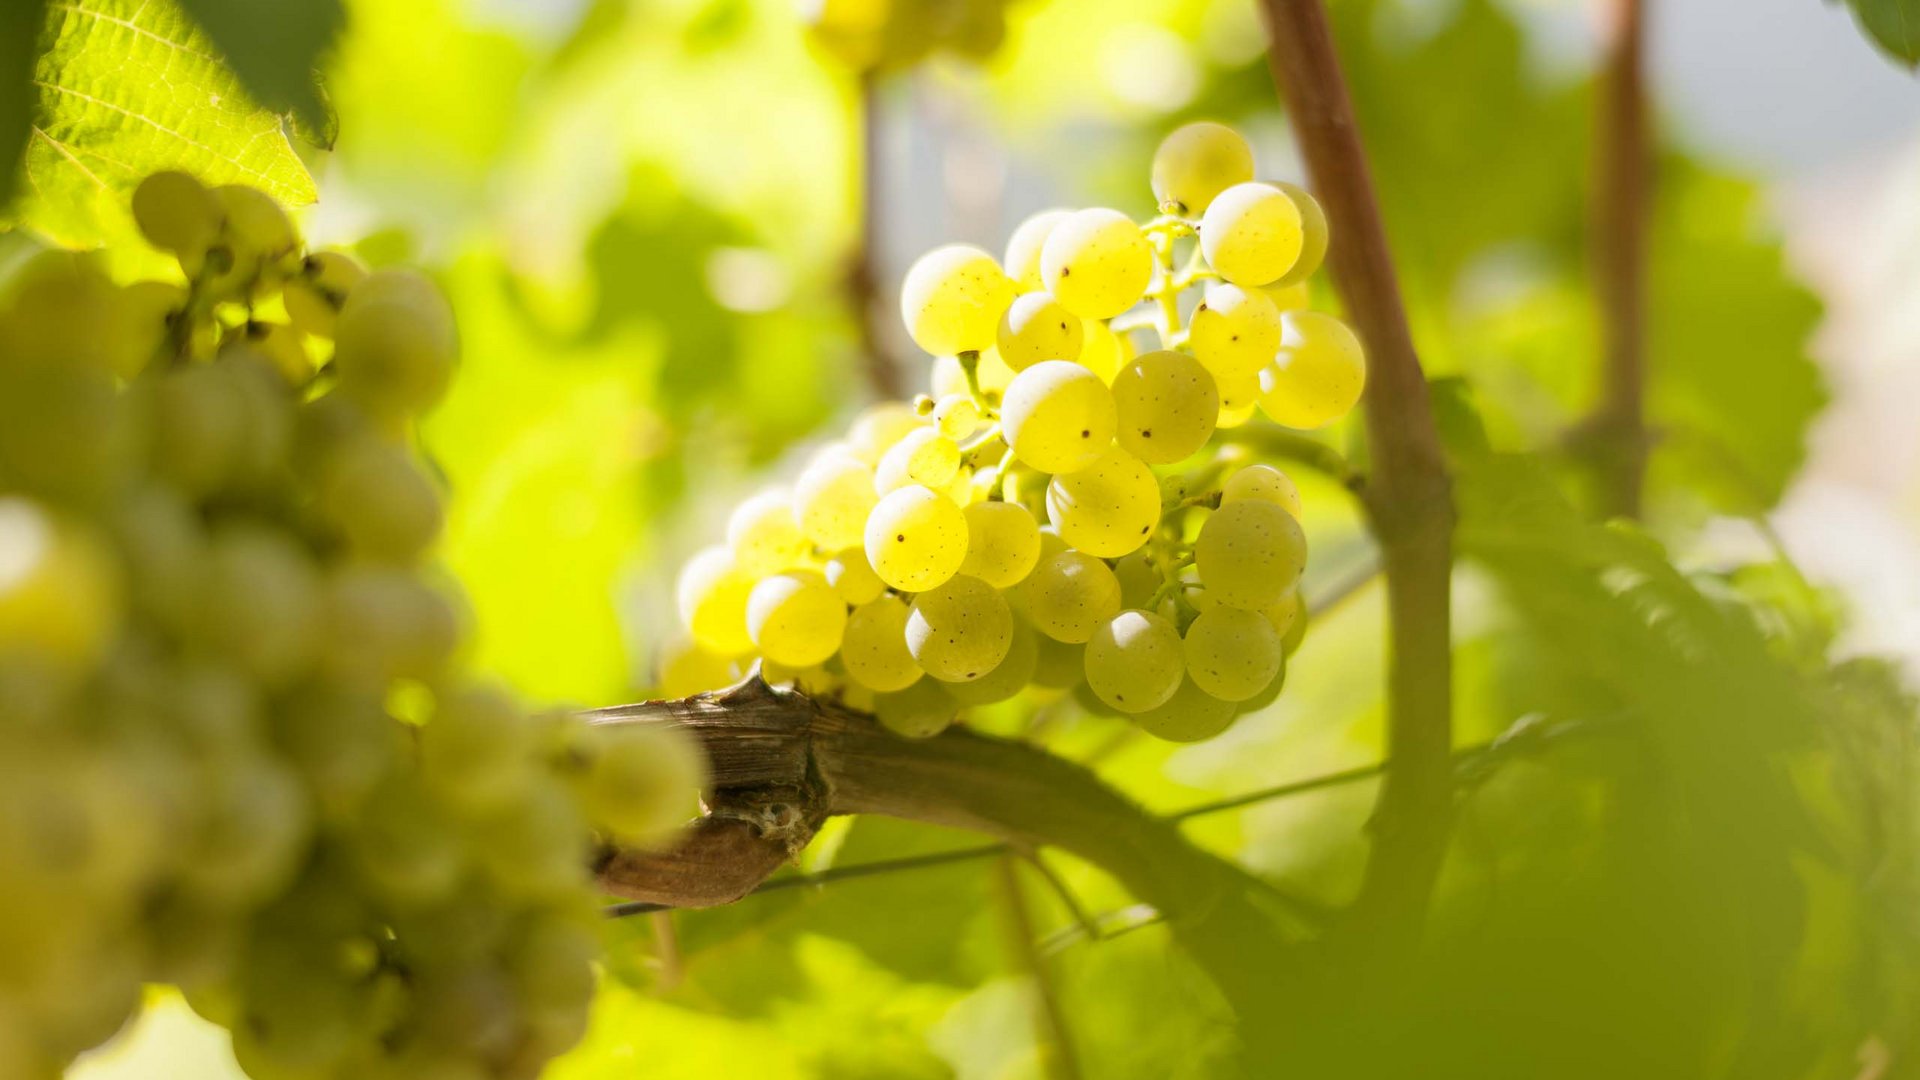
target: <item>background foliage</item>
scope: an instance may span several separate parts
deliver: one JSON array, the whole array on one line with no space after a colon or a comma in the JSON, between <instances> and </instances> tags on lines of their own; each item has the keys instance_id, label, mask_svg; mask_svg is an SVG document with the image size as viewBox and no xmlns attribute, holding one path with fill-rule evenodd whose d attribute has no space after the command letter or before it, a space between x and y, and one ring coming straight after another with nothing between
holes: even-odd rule
<instances>
[{"instance_id":1,"label":"background foliage","mask_svg":"<svg viewBox=\"0 0 1920 1080\"><path fill-rule=\"evenodd\" d=\"M1232 1016L1303 1010L1323 1020L1294 1061L1259 1075L1830 1077L1912 1055L1920 963L1912 705L1896 664L1845 649L1846 600L1800 573L1765 525L1800 470L1830 391L1808 348L1822 305L1789 271L1770 210L1753 178L1675 139L1663 147L1653 245L1650 423L1658 433L1645 528L1594 523L1568 436L1592 406L1599 360L1584 237L1592 98L1585 64L1542 65L1529 23L1495 0L1344 0L1333 7L1415 323L1459 476L1462 557L1456 660L1462 747L1498 746L1463 758L1463 810L1428 950L1407 960L1388 1000L1324 1002L1223 1000L1154 925L1089 942L1062 897L1131 929L1144 915L1098 871L1048 854L1064 894L1022 877L1082 1076L1220 1077L1234 1054ZM778 0L597 0L576 4L52 0L0 14L0 146L22 150L8 219L63 245L122 242L130 185L156 166L251 182L309 211L305 229L380 264L404 258L433 265L457 305L467 349L460 382L425 434L454 494L444 561L472 598L480 665L537 698L599 704L643 694L670 609L665 582L736 496L861 403L861 333L842 281L859 243L862 101L878 103L884 190L935 193L883 217L882 268L947 237L996 244L1012 221L1053 200L1147 209L1143 164L1162 132L1189 116L1217 116L1255 133L1270 172L1296 173L1248 5L1228 0L1026 0L983 69L944 56L862 87ZM1007 944L1006 898L985 860L753 897L728 909L618 922L595 1030L554 1076L1023 1077L1059 1066L1035 1027L1036 985ZM1365 589L1318 619L1279 703L1210 745L1174 750L1062 707L990 720L1084 761L1153 810L1169 810L1379 759L1381 603ZM1191 836L1246 863L1307 912L1347 897L1361 865L1370 782L1194 820ZM216 1076L223 1048L164 999L152 1024L80 1071L89 1076ZM814 870L971 846L966 835L864 818L835 825L804 857ZM1319 593L1371 560L1342 492L1307 485ZM1895 59L1920 62L1913 0L1849 0L1860 25Z\"/></svg>"}]
</instances>

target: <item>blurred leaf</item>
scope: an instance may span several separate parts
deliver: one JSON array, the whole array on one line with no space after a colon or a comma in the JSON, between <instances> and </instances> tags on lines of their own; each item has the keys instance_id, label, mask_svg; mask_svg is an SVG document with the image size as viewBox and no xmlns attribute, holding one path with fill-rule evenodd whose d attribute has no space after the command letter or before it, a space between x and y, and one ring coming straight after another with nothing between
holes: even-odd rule
<instances>
[{"instance_id":1,"label":"blurred leaf","mask_svg":"<svg viewBox=\"0 0 1920 1080\"><path fill-rule=\"evenodd\" d=\"M303 205L315 199L315 185L283 133L279 116L254 104L205 36L168 0L87 0L53 6L33 77L39 92L23 164L24 197L15 208L15 217L67 245L82 246L127 236L132 229L128 205L132 190L147 173L164 168L185 169L209 184L247 183L290 205Z\"/></svg>"},{"instance_id":2,"label":"blurred leaf","mask_svg":"<svg viewBox=\"0 0 1920 1080\"><path fill-rule=\"evenodd\" d=\"M34 84L35 59L45 16L45 0L19 0L0 8L0 212L4 210L14 197L22 155L32 128L33 108L37 95Z\"/></svg>"},{"instance_id":3,"label":"blurred leaf","mask_svg":"<svg viewBox=\"0 0 1920 1080\"><path fill-rule=\"evenodd\" d=\"M1846 0L1863 30L1887 55L1910 69L1920 65L1920 0Z\"/></svg>"},{"instance_id":4,"label":"blurred leaf","mask_svg":"<svg viewBox=\"0 0 1920 1080\"><path fill-rule=\"evenodd\" d=\"M327 110L317 85L319 63L342 29L344 14L339 0L178 0L222 53L229 66L258 101L276 110L298 112L306 124L319 131L328 127Z\"/></svg>"}]
</instances>

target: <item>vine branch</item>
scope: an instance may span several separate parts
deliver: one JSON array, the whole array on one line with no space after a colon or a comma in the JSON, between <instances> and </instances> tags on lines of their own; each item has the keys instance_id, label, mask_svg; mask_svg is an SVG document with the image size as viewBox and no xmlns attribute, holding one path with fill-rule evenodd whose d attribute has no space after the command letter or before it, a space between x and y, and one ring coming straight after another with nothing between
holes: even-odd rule
<instances>
[{"instance_id":1,"label":"vine branch","mask_svg":"<svg viewBox=\"0 0 1920 1080\"><path fill-rule=\"evenodd\" d=\"M1409 329L1373 182L1323 0L1260 0L1269 38L1269 61L1314 187L1331 221L1331 272L1369 356L1368 388L1363 400L1372 464L1362 498L1382 550L1389 610L1389 683L1387 693L1387 767L1373 822L1374 842L1355 908L1358 937L1389 951L1417 936L1445 850L1452 805L1449 761L1451 730L1450 586L1453 513L1448 473L1429 405L1428 387Z\"/></svg>"},{"instance_id":2,"label":"vine branch","mask_svg":"<svg viewBox=\"0 0 1920 1080\"><path fill-rule=\"evenodd\" d=\"M860 74L856 102L859 169L857 176L859 208L859 236L846 281L847 300L857 320L868 387L878 401L900 398L903 388L900 366L895 362L885 325L887 314L879 285L877 247L882 231L884 210L881 141L881 115L877 72L867 71Z\"/></svg>"},{"instance_id":3,"label":"vine branch","mask_svg":"<svg viewBox=\"0 0 1920 1080\"><path fill-rule=\"evenodd\" d=\"M1637 517L1641 513L1645 472L1650 446L1645 417L1646 247L1653 174L1645 84L1645 0L1606 0L1605 61L1599 78L1593 156L1593 186L1589 206L1589 239L1603 351L1601 398L1583 433L1598 473L1601 510L1611 516Z\"/></svg>"}]
</instances>

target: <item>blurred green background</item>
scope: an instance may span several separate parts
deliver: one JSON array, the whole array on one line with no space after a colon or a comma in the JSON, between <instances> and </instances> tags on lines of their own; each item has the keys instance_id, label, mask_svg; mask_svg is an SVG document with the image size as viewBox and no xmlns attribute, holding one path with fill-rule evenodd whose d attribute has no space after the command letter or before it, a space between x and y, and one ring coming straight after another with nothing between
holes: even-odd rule
<instances>
[{"instance_id":1,"label":"blurred green background","mask_svg":"<svg viewBox=\"0 0 1920 1080\"><path fill-rule=\"evenodd\" d=\"M1645 531L1594 523L1566 438L1593 403L1600 352L1585 256L1596 4L1542 0L1332 0L1333 11L1423 354L1461 477L1456 663L1462 749L1522 730L1470 761L1431 940L1380 998L1325 1002L1224 1000L1121 889L1094 869L1049 854L1061 891L1022 870L1061 1030L1049 1034L991 862L973 861L751 898L727 909L619 922L590 1039L550 1072L558 1080L628 1077L1013 1078L1079 1076L1848 1077L1920 1076L1920 877L1911 668L1920 655L1919 450L1911 420L1920 367L1920 92L1834 9L1808 0L1653 0L1660 178L1651 257L1650 422L1658 434ZM453 492L444 564L468 595L479 640L473 662L538 700L600 706L650 693L654 652L672 632L671 578L680 559L717 534L729 508L872 400L871 348L911 393L927 375L891 316L891 288L914 254L948 239L999 249L1013 223L1047 205L1107 204L1147 216L1146 160L1167 129L1204 115L1247 131L1269 176L1300 175L1246 0L1014 0L898 5L957 45L861 76L782 0L349 0L320 63L324 96L271 63L242 81L299 114L292 161L250 162L316 200L302 220L311 241L431 268L454 298L466 347L460 379L424 435ZM1062 707L986 720L1083 761L1152 810L1176 809L1380 759L1382 603L1367 586L1317 619L1280 702L1208 745L1174 749ZM1342 903L1358 877L1374 785L1364 780L1193 821L1191 837L1246 864L1307 913ZM73 1072L85 1080L232 1076L222 1037L161 994L146 1022ZM62 200L63 166L32 141L20 218L67 243L124 240L111 174L93 201ZM1342 491L1306 483L1312 593L1331 593L1373 559ZM894 821L839 822L804 857L814 869L967 846L977 839ZM1236 1026L1292 1020L1316 1003L1298 1060L1235 1063ZM262 56L331 37L324 3L317 24L263 32ZM1089 941L1064 897L1122 932ZM864 257L879 295L848 287Z\"/></svg>"}]
</instances>

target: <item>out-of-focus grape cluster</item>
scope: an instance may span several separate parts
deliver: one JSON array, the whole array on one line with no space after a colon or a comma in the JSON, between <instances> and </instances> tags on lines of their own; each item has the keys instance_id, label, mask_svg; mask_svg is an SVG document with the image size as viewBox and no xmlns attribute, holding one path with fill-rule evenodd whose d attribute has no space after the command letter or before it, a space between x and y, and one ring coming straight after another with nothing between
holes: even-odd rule
<instances>
[{"instance_id":1,"label":"out-of-focus grape cluster","mask_svg":"<svg viewBox=\"0 0 1920 1080\"><path fill-rule=\"evenodd\" d=\"M1209 738L1273 699L1305 626L1297 587L1307 561L1299 492L1289 478L1222 435L1263 413L1284 427L1316 429L1342 418L1359 400L1366 370L1359 339L1336 318L1307 310L1306 282L1327 253L1327 220L1312 196L1297 186L1255 181L1252 150L1238 133L1215 123L1179 128L1155 154L1151 186L1162 214L1143 226L1116 209L1047 210L1012 233L1003 261L966 244L941 247L918 259L904 279L901 312L913 340L934 357L930 395L866 410L842 439L818 451L790 486L758 493L734 510L725 541L690 559L678 582L678 603L689 637L663 657L662 683L670 694L720 687L757 661L768 680L841 696L905 735L936 734L967 709L1027 694L1074 692L1093 710L1127 715L1151 733L1177 742ZM1137 352L1134 336L1152 335L1158 348Z\"/></svg>"},{"instance_id":2,"label":"out-of-focus grape cluster","mask_svg":"<svg viewBox=\"0 0 1920 1080\"><path fill-rule=\"evenodd\" d=\"M201 1013L231 1029L239 1062L259 1080L530 1077L581 1034L594 979L596 908L586 872L594 832L648 843L689 815L704 766L693 749L663 732L590 733L571 719L531 716L508 695L458 672L463 622L454 598L426 567L443 518L439 486L408 446L412 420L446 392L458 353L452 310L429 280L408 270L367 271L341 252L304 252L288 215L263 193L161 172L137 188L132 209L144 235L179 260L178 279L118 285L93 254L43 251L0 285L0 1077L54 1078L72 1056L111 1037L138 1005L143 982L176 983Z\"/></svg>"},{"instance_id":3,"label":"out-of-focus grape cluster","mask_svg":"<svg viewBox=\"0 0 1920 1080\"><path fill-rule=\"evenodd\" d=\"M912 66L936 52L949 52L975 60L984 60L999 48L1006 35L1006 8L1011 0L798 0L797 5L810 41L839 63L857 71L890 70Z\"/></svg>"}]
</instances>

